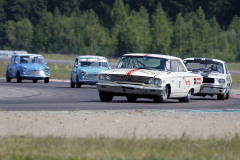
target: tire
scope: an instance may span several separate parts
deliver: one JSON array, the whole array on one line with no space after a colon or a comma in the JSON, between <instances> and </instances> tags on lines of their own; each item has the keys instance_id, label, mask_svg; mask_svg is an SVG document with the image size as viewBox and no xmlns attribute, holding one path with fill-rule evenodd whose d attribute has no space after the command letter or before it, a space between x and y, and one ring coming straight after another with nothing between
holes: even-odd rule
<instances>
[{"instance_id":1,"label":"tire","mask_svg":"<svg viewBox=\"0 0 240 160\"><path fill-rule=\"evenodd\" d=\"M44 81L44 83L49 83L49 78L45 78Z\"/></svg>"},{"instance_id":2,"label":"tire","mask_svg":"<svg viewBox=\"0 0 240 160\"><path fill-rule=\"evenodd\" d=\"M226 95L226 99L230 99L230 92L228 91Z\"/></svg>"},{"instance_id":3,"label":"tire","mask_svg":"<svg viewBox=\"0 0 240 160\"><path fill-rule=\"evenodd\" d=\"M16 76L17 80L17 83L21 83L22 81L22 79L20 75L20 72L17 72L17 78Z\"/></svg>"},{"instance_id":4,"label":"tire","mask_svg":"<svg viewBox=\"0 0 240 160\"><path fill-rule=\"evenodd\" d=\"M70 87L73 88L75 87L76 83L72 81L72 77L71 76L70 83Z\"/></svg>"},{"instance_id":5,"label":"tire","mask_svg":"<svg viewBox=\"0 0 240 160\"><path fill-rule=\"evenodd\" d=\"M165 103L167 100L170 93L170 88L167 86L165 86L165 93L162 95L158 96L153 99L155 103Z\"/></svg>"},{"instance_id":6,"label":"tire","mask_svg":"<svg viewBox=\"0 0 240 160\"><path fill-rule=\"evenodd\" d=\"M226 96L226 94L219 94L218 96L217 94L217 99L220 100L224 100Z\"/></svg>"},{"instance_id":7,"label":"tire","mask_svg":"<svg viewBox=\"0 0 240 160\"><path fill-rule=\"evenodd\" d=\"M127 97L126 95L127 100L129 101L127 102L136 102L137 98L138 97L128 95Z\"/></svg>"},{"instance_id":8,"label":"tire","mask_svg":"<svg viewBox=\"0 0 240 160\"><path fill-rule=\"evenodd\" d=\"M39 81L34 79L33 82L33 83L37 83Z\"/></svg>"},{"instance_id":9,"label":"tire","mask_svg":"<svg viewBox=\"0 0 240 160\"><path fill-rule=\"evenodd\" d=\"M179 102L189 102L191 98L192 92L191 90L190 90L187 95L186 97L180 98L179 97Z\"/></svg>"},{"instance_id":10,"label":"tire","mask_svg":"<svg viewBox=\"0 0 240 160\"><path fill-rule=\"evenodd\" d=\"M81 83L79 82L78 75L76 78L76 88L81 88Z\"/></svg>"},{"instance_id":11,"label":"tire","mask_svg":"<svg viewBox=\"0 0 240 160\"><path fill-rule=\"evenodd\" d=\"M10 78L8 72L6 72L6 82L10 83L11 81L11 76Z\"/></svg>"},{"instance_id":12,"label":"tire","mask_svg":"<svg viewBox=\"0 0 240 160\"><path fill-rule=\"evenodd\" d=\"M112 101L113 97L113 94L107 92L103 92L99 91L99 96L101 101L104 102L108 102Z\"/></svg>"}]
</instances>

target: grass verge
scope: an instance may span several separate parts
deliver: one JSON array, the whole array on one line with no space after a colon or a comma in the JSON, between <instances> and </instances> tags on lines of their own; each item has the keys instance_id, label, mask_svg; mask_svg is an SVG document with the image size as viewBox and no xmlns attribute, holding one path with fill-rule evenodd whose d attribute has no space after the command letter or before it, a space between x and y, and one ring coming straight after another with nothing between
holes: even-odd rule
<instances>
[{"instance_id":1,"label":"grass verge","mask_svg":"<svg viewBox=\"0 0 240 160\"><path fill-rule=\"evenodd\" d=\"M205 159L210 160L240 160L240 154L239 150L240 142L240 138L236 136L235 138L229 140L223 139L215 139L211 138L204 140L190 140L185 138L172 140L168 139L114 139L101 137L97 138L71 138L49 137L33 138L35 137L0 137L0 159L9 160L82 160L172 160L176 159L181 160L192 159L197 160L201 160Z\"/></svg>"}]
</instances>

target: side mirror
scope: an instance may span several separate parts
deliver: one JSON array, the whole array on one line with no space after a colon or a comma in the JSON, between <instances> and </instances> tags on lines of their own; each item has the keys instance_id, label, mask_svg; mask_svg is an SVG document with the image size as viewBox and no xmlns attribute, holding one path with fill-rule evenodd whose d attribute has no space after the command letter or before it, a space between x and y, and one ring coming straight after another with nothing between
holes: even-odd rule
<instances>
[{"instance_id":1,"label":"side mirror","mask_svg":"<svg viewBox=\"0 0 240 160\"><path fill-rule=\"evenodd\" d=\"M14 64L18 64L18 62L16 61L14 61Z\"/></svg>"},{"instance_id":2,"label":"side mirror","mask_svg":"<svg viewBox=\"0 0 240 160\"><path fill-rule=\"evenodd\" d=\"M108 69L112 69L110 65L108 68Z\"/></svg>"},{"instance_id":3,"label":"side mirror","mask_svg":"<svg viewBox=\"0 0 240 160\"><path fill-rule=\"evenodd\" d=\"M78 67L78 64L74 63L74 67Z\"/></svg>"}]
</instances>

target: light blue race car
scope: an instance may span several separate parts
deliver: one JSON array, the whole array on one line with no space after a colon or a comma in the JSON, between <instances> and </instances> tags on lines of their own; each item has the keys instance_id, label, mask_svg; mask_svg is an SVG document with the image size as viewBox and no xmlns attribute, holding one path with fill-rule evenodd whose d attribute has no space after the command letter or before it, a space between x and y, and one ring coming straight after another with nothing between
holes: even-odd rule
<instances>
[{"instance_id":1,"label":"light blue race car","mask_svg":"<svg viewBox=\"0 0 240 160\"><path fill-rule=\"evenodd\" d=\"M76 86L78 88L79 88L84 84L95 85L98 81L98 75L103 71L110 69L108 61L105 57L97 56L89 56L85 55L87 56L77 56L74 64L74 68L72 70L70 81L70 87L73 88Z\"/></svg>"},{"instance_id":2,"label":"light blue race car","mask_svg":"<svg viewBox=\"0 0 240 160\"><path fill-rule=\"evenodd\" d=\"M7 82L11 82L11 79L17 78L17 83L21 83L23 79L26 79L33 80L33 83L37 83L39 79L40 80L44 80L45 83L49 83L50 75L50 69L46 64L43 56L35 54L16 54L11 57L9 64L7 68L6 75L6 80Z\"/></svg>"}]
</instances>

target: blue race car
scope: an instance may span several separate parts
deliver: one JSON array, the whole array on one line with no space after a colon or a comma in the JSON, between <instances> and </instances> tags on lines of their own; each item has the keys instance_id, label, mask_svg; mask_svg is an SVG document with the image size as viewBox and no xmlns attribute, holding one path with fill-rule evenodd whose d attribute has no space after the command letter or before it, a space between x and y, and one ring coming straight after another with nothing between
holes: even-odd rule
<instances>
[{"instance_id":1,"label":"blue race car","mask_svg":"<svg viewBox=\"0 0 240 160\"><path fill-rule=\"evenodd\" d=\"M45 83L49 83L50 75L50 69L46 64L44 59L43 56L34 54L16 54L11 57L9 64L7 68L6 76L6 80L7 82L11 82L11 79L17 78L17 83L21 83L22 81L22 79L26 79L33 80L33 83L37 83L39 79L40 80L44 80Z\"/></svg>"},{"instance_id":2,"label":"blue race car","mask_svg":"<svg viewBox=\"0 0 240 160\"><path fill-rule=\"evenodd\" d=\"M110 68L108 62L108 61L105 57L97 56L77 56L74 64L74 68L72 70L70 82L70 87L73 88L76 86L78 88L79 88L84 84L95 85L98 81L98 76L100 72L108 70Z\"/></svg>"}]
</instances>

